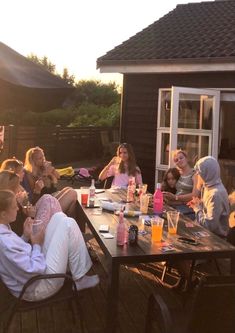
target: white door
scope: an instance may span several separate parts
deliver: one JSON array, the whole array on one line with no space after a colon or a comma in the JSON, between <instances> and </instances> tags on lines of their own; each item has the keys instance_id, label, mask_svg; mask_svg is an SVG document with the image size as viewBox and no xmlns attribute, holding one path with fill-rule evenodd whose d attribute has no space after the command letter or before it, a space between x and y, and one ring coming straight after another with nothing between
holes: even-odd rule
<instances>
[{"instance_id":1,"label":"white door","mask_svg":"<svg viewBox=\"0 0 235 333\"><path fill-rule=\"evenodd\" d=\"M164 171L173 164L171 159L170 152L176 149L182 149L187 151L190 162L193 165L197 159L207 155L211 155L217 158L218 154L219 115L220 95L220 91L209 89L201 89L181 87L173 87L170 89L159 89L158 117L157 130L156 155L156 182L161 181Z\"/></svg>"}]
</instances>

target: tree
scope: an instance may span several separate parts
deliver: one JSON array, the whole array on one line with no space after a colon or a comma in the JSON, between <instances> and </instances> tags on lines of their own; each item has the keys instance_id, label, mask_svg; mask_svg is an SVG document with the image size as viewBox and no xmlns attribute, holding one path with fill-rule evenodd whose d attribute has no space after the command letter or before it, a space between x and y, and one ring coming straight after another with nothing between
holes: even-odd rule
<instances>
[{"instance_id":1,"label":"tree","mask_svg":"<svg viewBox=\"0 0 235 333\"><path fill-rule=\"evenodd\" d=\"M32 53L27 57L27 58L37 64L42 66L47 70L53 74L56 74L56 65L54 64L45 56L41 58L40 58L36 55Z\"/></svg>"},{"instance_id":2,"label":"tree","mask_svg":"<svg viewBox=\"0 0 235 333\"><path fill-rule=\"evenodd\" d=\"M84 81L86 80L81 80L75 85L77 89L76 90L74 94L74 101L75 105L80 105L84 103L89 103L102 106L110 106L113 104L120 103L120 95L118 92L117 88L118 88L115 82L105 83L103 83L99 81L90 80Z\"/></svg>"},{"instance_id":3,"label":"tree","mask_svg":"<svg viewBox=\"0 0 235 333\"><path fill-rule=\"evenodd\" d=\"M75 77L74 75L70 75L67 68L64 68L63 70L62 79L66 81L69 85L74 85L75 83Z\"/></svg>"},{"instance_id":4,"label":"tree","mask_svg":"<svg viewBox=\"0 0 235 333\"><path fill-rule=\"evenodd\" d=\"M68 83L68 84L73 85L75 84L75 77L74 75L70 75L68 69L66 68L63 69L63 74L61 75L56 72L56 65L51 62L48 58L49 57L44 56L41 58L40 58L36 55L32 53L26 58L41 66L47 70L51 73L60 77Z\"/></svg>"}]
</instances>

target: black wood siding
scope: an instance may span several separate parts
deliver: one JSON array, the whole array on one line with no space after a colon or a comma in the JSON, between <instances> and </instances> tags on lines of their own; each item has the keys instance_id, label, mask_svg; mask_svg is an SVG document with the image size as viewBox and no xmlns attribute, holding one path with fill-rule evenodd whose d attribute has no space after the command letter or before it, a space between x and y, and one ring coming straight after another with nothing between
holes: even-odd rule
<instances>
[{"instance_id":1,"label":"black wood siding","mask_svg":"<svg viewBox=\"0 0 235 333\"><path fill-rule=\"evenodd\" d=\"M158 90L161 88L170 88L176 86L202 88L235 88L235 72L224 72L218 73L214 72L212 73L199 73L177 74L125 74L123 84L122 114L121 121L121 138L122 142L128 142L132 144L136 155L138 164L142 171L144 182L148 183L152 191L154 186L155 168L156 144L157 110L158 104Z\"/></svg>"}]
</instances>

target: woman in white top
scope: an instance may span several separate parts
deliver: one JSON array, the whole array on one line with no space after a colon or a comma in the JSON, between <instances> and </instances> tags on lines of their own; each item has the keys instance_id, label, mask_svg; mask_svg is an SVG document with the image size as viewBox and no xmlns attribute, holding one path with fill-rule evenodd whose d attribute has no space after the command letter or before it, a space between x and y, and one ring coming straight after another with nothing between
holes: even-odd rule
<instances>
[{"instance_id":1,"label":"woman in white top","mask_svg":"<svg viewBox=\"0 0 235 333\"><path fill-rule=\"evenodd\" d=\"M63 212L57 212L52 216L48 225L34 233L32 231L33 219L27 218L24 225L24 231L22 237L17 236L11 229L10 225L16 218L18 207L14 193L8 190L0 190L0 277L13 295L18 296L22 290L24 284L32 277L38 274L44 274L65 273L68 267L77 286L78 290L92 287L98 284L99 280L98 275L90 276L86 275L92 264L81 232L75 220L66 216ZM49 279L37 281L24 296L25 300L32 301L46 298L54 294L62 287L63 283L62 279Z\"/></svg>"},{"instance_id":2,"label":"woman in white top","mask_svg":"<svg viewBox=\"0 0 235 333\"><path fill-rule=\"evenodd\" d=\"M102 181L109 177L113 176L114 178L112 183L112 187L127 188L128 184L130 178L135 177L135 181L137 185L142 184L142 178L140 168L136 165L136 161L133 149L131 145L127 143L123 143L118 146L117 151L117 156L113 157L111 161L106 165L99 175L99 179Z\"/></svg>"}]
</instances>

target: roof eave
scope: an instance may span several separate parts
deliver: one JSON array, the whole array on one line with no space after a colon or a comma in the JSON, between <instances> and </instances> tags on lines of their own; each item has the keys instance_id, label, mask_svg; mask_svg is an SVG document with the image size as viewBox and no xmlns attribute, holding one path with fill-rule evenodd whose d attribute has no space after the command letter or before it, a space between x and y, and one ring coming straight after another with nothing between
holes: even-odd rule
<instances>
[{"instance_id":1,"label":"roof eave","mask_svg":"<svg viewBox=\"0 0 235 333\"><path fill-rule=\"evenodd\" d=\"M234 61L221 62L213 62L209 61L199 62L191 61L193 62L175 62L149 63L145 64L137 63L128 63L118 64L110 63L106 65L101 65L99 68L101 73L123 73L121 74L142 73L150 74L159 73L185 73L208 72L226 72L231 71L235 72L235 58Z\"/></svg>"},{"instance_id":2,"label":"roof eave","mask_svg":"<svg viewBox=\"0 0 235 333\"><path fill-rule=\"evenodd\" d=\"M233 57L218 57L196 58L188 58L166 59L149 59L127 60L102 60L97 59L97 69L102 67L103 66L117 66L142 65L167 64L165 65L172 64L189 64L198 63L202 64L219 63L235 63L235 56Z\"/></svg>"}]
</instances>

